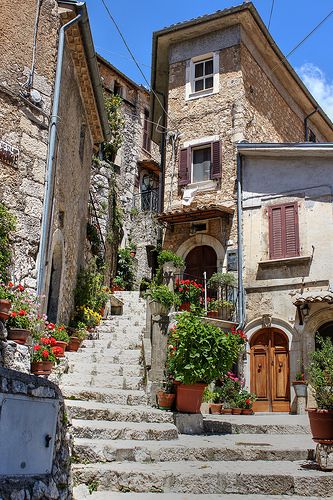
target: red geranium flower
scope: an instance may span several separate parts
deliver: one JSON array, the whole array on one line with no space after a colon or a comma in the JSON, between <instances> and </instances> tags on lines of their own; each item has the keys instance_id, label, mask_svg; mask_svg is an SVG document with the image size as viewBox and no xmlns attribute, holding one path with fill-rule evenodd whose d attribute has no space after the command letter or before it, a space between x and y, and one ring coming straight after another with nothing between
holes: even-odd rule
<instances>
[{"instance_id":1,"label":"red geranium flower","mask_svg":"<svg viewBox=\"0 0 333 500\"><path fill-rule=\"evenodd\" d=\"M46 349L42 351L42 357L46 359L50 356L49 355L48 349L47 351Z\"/></svg>"},{"instance_id":2,"label":"red geranium flower","mask_svg":"<svg viewBox=\"0 0 333 500\"><path fill-rule=\"evenodd\" d=\"M55 324L54 323L50 323L47 325L47 329L52 330L54 330L55 326Z\"/></svg>"},{"instance_id":3,"label":"red geranium flower","mask_svg":"<svg viewBox=\"0 0 333 500\"><path fill-rule=\"evenodd\" d=\"M22 309L18 312L19 316L24 316L28 313L24 310Z\"/></svg>"},{"instance_id":4,"label":"red geranium flower","mask_svg":"<svg viewBox=\"0 0 333 500\"><path fill-rule=\"evenodd\" d=\"M14 286L13 282L9 282L8 285L9 287L13 287Z\"/></svg>"},{"instance_id":5,"label":"red geranium flower","mask_svg":"<svg viewBox=\"0 0 333 500\"><path fill-rule=\"evenodd\" d=\"M52 337L49 339L49 343L51 346L55 346L57 343L56 339Z\"/></svg>"},{"instance_id":6,"label":"red geranium flower","mask_svg":"<svg viewBox=\"0 0 333 500\"><path fill-rule=\"evenodd\" d=\"M46 337L42 337L40 340L40 342L44 345L50 345L50 339Z\"/></svg>"},{"instance_id":7,"label":"red geranium flower","mask_svg":"<svg viewBox=\"0 0 333 500\"><path fill-rule=\"evenodd\" d=\"M13 310L10 314L11 317L16 317L17 315L18 314L14 311Z\"/></svg>"},{"instance_id":8,"label":"red geranium flower","mask_svg":"<svg viewBox=\"0 0 333 500\"><path fill-rule=\"evenodd\" d=\"M41 346L39 345L35 345L34 348L35 351L39 351L41 348Z\"/></svg>"},{"instance_id":9,"label":"red geranium flower","mask_svg":"<svg viewBox=\"0 0 333 500\"><path fill-rule=\"evenodd\" d=\"M25 289L20 283L17 287L17 289L21 292L23 292Z\"/></svg>"}]
</instances>

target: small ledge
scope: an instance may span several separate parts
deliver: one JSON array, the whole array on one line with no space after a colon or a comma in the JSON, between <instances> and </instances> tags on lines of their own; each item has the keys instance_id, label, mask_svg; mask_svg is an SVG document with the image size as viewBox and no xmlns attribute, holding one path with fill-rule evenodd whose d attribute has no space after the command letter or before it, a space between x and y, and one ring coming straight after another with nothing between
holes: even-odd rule
<instances>
[{"instance_id":1,"label":"small ledge","mask_svg":"<svg viewBox=\"0 0 333 500\"><path fill-rule=\"evenodd\" d=\"M302 265L307 264L311 261L312 257L310 256L299 256L295 257L292 257L280 259L276 259L261 261L258 263L260 267L275 267L282 266L287 264L292 265Z\"/></svg>"},{"instance_id":2,"label":"small ledge","mask_svg":"<svg viewBox=\"0 0 333 500\"><path fill-rule=\"evenodd\" d=\"M210 180L200 182L192 183L187 185L186 189L197 189L197 193L202 192L216 190L217 188L217 182L214 180L210 179Z\"/></svg>"}]
</instances>

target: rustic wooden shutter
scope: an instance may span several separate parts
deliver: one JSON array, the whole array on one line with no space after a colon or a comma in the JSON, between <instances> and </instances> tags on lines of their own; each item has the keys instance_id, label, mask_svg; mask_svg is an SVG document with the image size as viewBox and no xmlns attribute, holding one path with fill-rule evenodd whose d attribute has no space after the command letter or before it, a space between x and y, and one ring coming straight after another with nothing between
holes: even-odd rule
<instances>
[{"instance_id":1,"label":"rustic wooden shutter","mask_svg":"<svg viewBox=\"0 0 333 500\"><path fill-rule=\"evenodd\" d=\"M298 218L297 203L294 203L277 206L269 207L269 251L270 259L275 259L293 257L299 255L299 243Z\"/></svg>"},{"instance_id":2,"label":"rustic wooden shutter","mask_svg":"<svg viewBox=\"0 0 333 500\"><path fill-rule=\"evenodd\" d=\"M212 179L216 179L221 177L221 148L220 141L217 141L212 143L212 160L211 177Z\"/></svg>"},{"instance_id":3,"label":"rustic wooden shutter","mask_svg":"<svg viewBox=\"0 0 333 500\"><path fill-rule=\"evenodd\" d=\"M190 166L191 165L190 158L191 152L190 148L185 148L180 150L179 157L179 180L178 182L179 186L184 186L190 183Z\"/></svg>"}]
</instances>

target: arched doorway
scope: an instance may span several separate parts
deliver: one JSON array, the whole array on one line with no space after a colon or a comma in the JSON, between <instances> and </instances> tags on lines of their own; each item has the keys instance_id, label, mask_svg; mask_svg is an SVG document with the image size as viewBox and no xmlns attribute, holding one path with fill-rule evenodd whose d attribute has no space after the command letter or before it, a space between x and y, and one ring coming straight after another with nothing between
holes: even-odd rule
<instances>
[{"instance_id":1,"label":"arched doorway","mask_svg":"<svg viewBox=\"0 0 333 500\"><path fill-rule=\"evenodd\" d=\"M185 264L186 266L184 274L184 279L195 279L201 281L203 280L203 273L206 272L208 280L217 270L217 255L215 251L211 246L205 245L201 245L194 248L188 253L185 259Z\"/></svg>"},{"instance_id":2,"label":"arched doorway","mask_svg":"<svg viewBox=\"0 0 333 500\"><path fill-rule=\"evenodd\" d=\"M333 343L333 320L322 325L318 328L318 333L323 339L330 338ZM316 337L315 342L315 348L317 349L319 346L319 344Z\"/></svg>"},{"instance_id":3,"label":"arched doorway","mask_svg":"<svg viewBox=\"0 0 333 500\"><path fill-rule=\"evenodd\" d=\"M254 404L254 411L290 412L290 388L289 365L289 355L288 338L282 331L275 328L265 328L257 332L252 338L250 344L250 371L251 375L250 390L257 395L257 400Z\"/></svg>"},{"instance_id":4,"label":"arched doorway","mask_svg":"<svg viewBox=\"0 0 333 500\"><path fill-rule=\"evenodd\" d=\"M61 281L63 262L62 246L59 241L54 248L52 262L50 281L48 297L47 314L48 320L55 323L57 321L59 300Z\"/></svg>"}]
</instances>

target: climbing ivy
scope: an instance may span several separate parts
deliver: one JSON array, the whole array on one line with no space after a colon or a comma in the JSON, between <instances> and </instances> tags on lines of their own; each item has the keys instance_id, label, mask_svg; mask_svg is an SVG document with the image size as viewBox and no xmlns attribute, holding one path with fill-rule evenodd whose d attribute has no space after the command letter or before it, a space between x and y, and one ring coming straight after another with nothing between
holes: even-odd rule
<instances>
[{"instance_id":1,"label":"climbing ivy","mask_svg":"<svg viewBox=\"0 0 333 500\"><path fill-rule=\"evenodd\" d=\"M104 159L109 162L114 162L117 152L121 146L123 141L123 133L125 122L121 111L122 101L122 97L115 95L104 95L104 101L108 119L111 131L111 138L109 142L105 142L103 146Z\"/></svg>"},{"instance_id":2,"label":"climbing ivy","mask_svg":"<svg viewBox=\"0 0 333 500\"><path fill-rule=\"evenodd\" d=\"M0 282L7 282L10 276L9 270L12 260L12 254L10 238L11 233L15 230L16 224L16 219L2 203L0 203Z\"/></svg>"}]
</instances>

